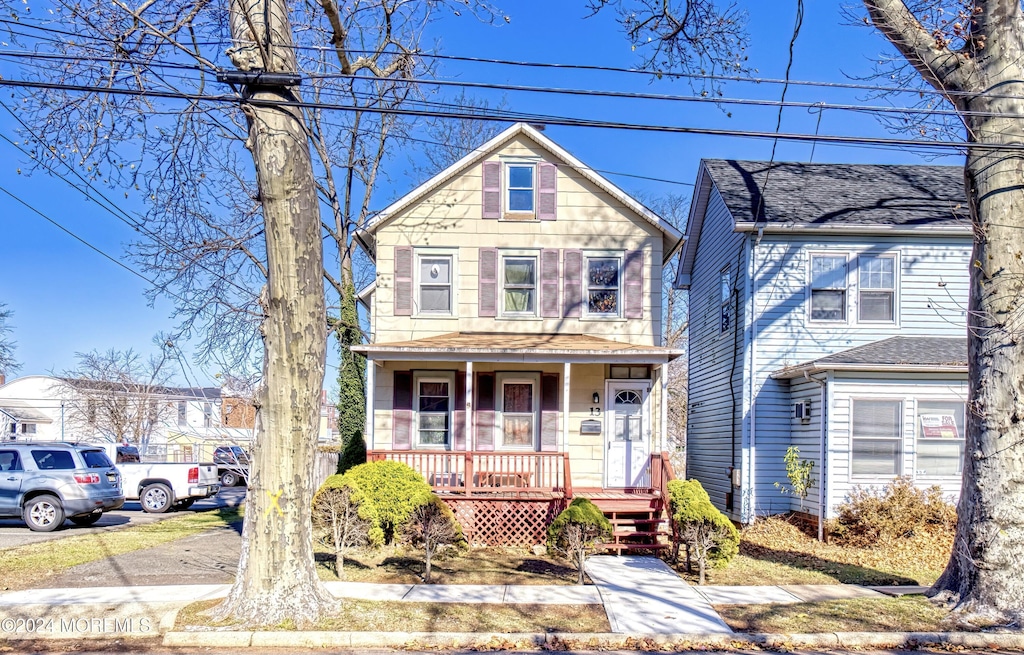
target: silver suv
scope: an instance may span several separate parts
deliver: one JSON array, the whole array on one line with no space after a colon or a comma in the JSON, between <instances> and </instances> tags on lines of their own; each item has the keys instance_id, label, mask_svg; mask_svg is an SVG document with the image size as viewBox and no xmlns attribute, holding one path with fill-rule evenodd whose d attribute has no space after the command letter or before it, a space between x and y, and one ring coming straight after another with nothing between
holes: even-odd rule
<instances>
[{"instance_id":1,"label":"silver suv","mask_svg":"<svg viewBox=\"0 0 1024 655\"><path fill-rule=\"evenodd\" d=\"M31 443L0 443L0 517L22 517L30 530L47 532L58 529L67 517L76 525L84 526L94 524L105 511L119 509L124 503L120 475L103 450L94 446L60 443L35 442Z\"/></svg>"}]
</instances>

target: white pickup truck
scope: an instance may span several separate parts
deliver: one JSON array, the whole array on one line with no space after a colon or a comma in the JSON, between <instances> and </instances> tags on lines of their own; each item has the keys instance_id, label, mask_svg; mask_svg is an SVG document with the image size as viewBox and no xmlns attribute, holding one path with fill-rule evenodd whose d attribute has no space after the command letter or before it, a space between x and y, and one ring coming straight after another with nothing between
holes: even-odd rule
<instances>
[{"instance_id":1,"label":"white pickup truck","mask_svg":"<svg viewBox=\"0 0 1024 655\"><path fill-rule=\"evenodd\" d=\"M114 461L121 474L122 489L126 500L139 500L143 510L150 513L162 513L174 508L185 509L191 506L196 500L213 496L220 490L218 467L212 463L169 463L141 462L138 449L133 446L118 444L102 444L109 458Z\"/></svg>"}]
</instances>

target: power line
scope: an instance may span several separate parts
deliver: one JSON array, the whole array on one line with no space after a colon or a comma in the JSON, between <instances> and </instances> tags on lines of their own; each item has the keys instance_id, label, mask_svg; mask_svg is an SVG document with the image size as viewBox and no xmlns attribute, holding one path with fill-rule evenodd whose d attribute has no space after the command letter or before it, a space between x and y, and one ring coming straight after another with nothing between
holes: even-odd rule
<instances>
[{"instance_id":1,"label":"power line","mask_svg":"<svg viewBox=\"0 0 1024 655\"><path fill-rule=\"evenodd\" d=\"M780 133L746 130L659 125L608 121L549 115L536 115L532 122L550 125L599 128L662 133L689 134L746 138L780 139L800 142L817 141L836 144L875 145L890 147L953 150L979 149L999 151L1024 151L1024 144L977 143L958 141L924 140L836 135L814 135L799 133ZM283 101L227 96L216 96L137 89L128 89L2 79L0 86L102 93L181 100L219 102L270 108L292 108L315 109L457 119L472 119L488 121L507 121L508 117L499 117L482 113L411 110L400 108L363 107L352 105L298 101Z\"/></svg>"}]
</instances>

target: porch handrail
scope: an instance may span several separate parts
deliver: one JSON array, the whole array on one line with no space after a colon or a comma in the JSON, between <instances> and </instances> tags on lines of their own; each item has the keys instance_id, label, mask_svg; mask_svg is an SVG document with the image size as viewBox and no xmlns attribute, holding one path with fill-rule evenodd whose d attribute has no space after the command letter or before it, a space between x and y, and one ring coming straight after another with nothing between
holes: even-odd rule
<instances>
[{"instance_id":1,"label":"porch handrail","mask_svg":"<svg viewBox=\"0 0 1024 655\"><path fill-rule=\"evenodd\" d=\"M652 486L661 496L667 504L668 494L667 488L668 482L676 479L673 467L668 452L664 451L652 455L651 469L652 475Z\"/></svg>"},{"instance_id":2,"label":"porch handrail","mask_svg":"<svg viewBox=\"0 0 1024 655\"><path fill-rule=\"evenodd\" d=\"M460 493L468 496L481 492L518 494L532 492L546 492L567 495L572 493L568 467L568 454L559 452L448 451L422 449L418 450L372 450L367 453L368 461L390 460L405 463L419 473L437 492Z\"/></svg>"}]
</instances>

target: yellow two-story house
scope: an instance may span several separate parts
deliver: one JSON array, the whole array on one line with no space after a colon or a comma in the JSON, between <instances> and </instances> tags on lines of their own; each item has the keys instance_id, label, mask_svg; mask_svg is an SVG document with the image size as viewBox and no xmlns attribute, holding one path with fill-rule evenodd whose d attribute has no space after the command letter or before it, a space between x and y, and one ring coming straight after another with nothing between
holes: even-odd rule
<instances>
[{"instance_id":1,"label":"yellow two-story house","mask_svg":"<svg viewBox=\"0 0 1024 655\"><path fill-rule=\"evenodd\" d=\"M663 483L671 469L665 457L667 364L682 353L661 346L664 322L662 268L682 243L682 233L531 126L519 122L383 210L356 236L376 264L376 281L359 295L370 308L372 342L356 348L368 357L366 439L370 459L399 459L421 472L452 507L472 541L479 543L539 543L550 520L574 494L610 501L620 498L659 507ZM640 523L632 527L639 533L653 532Z\"/></svg>"}]
</instances>

